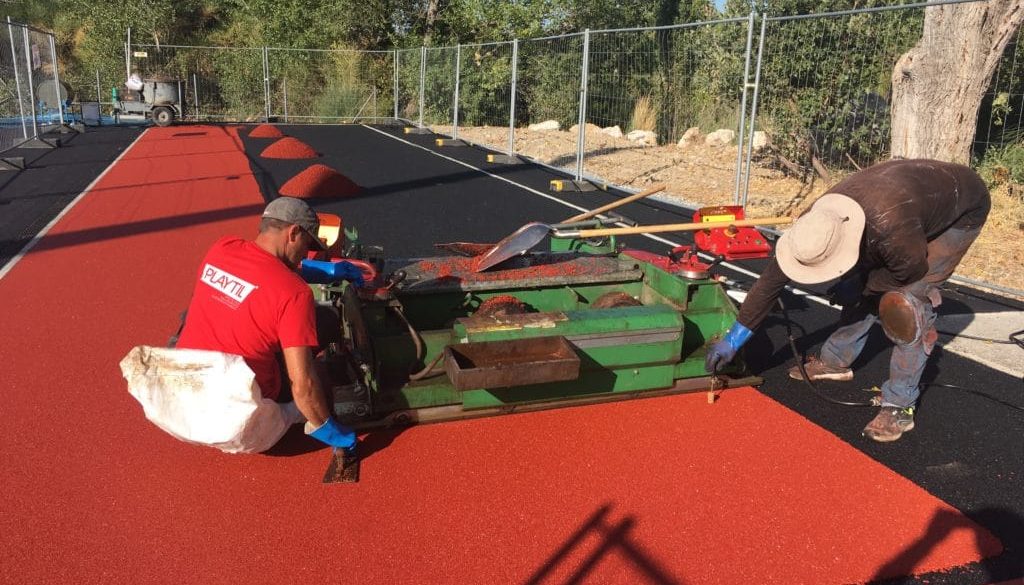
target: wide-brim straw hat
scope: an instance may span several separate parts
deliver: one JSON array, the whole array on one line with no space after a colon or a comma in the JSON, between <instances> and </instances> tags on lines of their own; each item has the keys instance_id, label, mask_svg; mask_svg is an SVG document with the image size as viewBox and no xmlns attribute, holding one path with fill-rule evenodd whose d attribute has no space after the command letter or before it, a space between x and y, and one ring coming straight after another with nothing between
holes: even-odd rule
<instances>
[{"instance_id":1,"label":"wide-brim straw hat","mask_svg":"<svg viewBox=\"0 0 1024 585\"><path fill-rule=\"evenodd\" d=\"M862 207L848 196L836 193L828 193L816 200L808 211L796 220L791 227L782 234L776 245L776 259L783 272L793 281L803 284L819 284L842 276L855 266L859 258L860 246L865 224L865 215Z\"/></svg>"}]
</instances>

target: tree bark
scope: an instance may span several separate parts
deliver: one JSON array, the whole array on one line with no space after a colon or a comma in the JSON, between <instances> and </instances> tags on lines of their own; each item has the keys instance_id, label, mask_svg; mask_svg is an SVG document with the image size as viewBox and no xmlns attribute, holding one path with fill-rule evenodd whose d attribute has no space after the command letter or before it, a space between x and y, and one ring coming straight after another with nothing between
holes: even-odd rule
<instances>
[{"instance_id":1,"label":"tree bark","mask_svg":"<svg viewBox=\"0 0 1024 585\"><path fill-rule=\"evenodd\" d=\"M1024 21L1024 0L990 0L982 2L946 5L926 8L922 39L898 60L892 75L892 127L891 150L893 158L928 158L961 163L969 162L981 102L1006 47Z\"/></svg>"}]
</instances>

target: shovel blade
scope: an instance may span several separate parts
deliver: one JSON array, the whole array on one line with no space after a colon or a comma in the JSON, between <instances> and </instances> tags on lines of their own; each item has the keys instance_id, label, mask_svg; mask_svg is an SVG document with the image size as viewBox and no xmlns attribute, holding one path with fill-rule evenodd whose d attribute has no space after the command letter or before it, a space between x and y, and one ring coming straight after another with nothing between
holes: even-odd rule
<instances>
[{"instance_id":1,"label":"shovel blade","mask_svg":"<svg viewBox=\"0 0 1024 585\"><path fill-rule=\"evenodd\" d=\"M551 227L545 223L533 222L523 226L496 244L491 250L480 257L475 268L475 272L481 272L513 257L528 251L542 241L551 232Z\"/></svg>"}]
</instances>

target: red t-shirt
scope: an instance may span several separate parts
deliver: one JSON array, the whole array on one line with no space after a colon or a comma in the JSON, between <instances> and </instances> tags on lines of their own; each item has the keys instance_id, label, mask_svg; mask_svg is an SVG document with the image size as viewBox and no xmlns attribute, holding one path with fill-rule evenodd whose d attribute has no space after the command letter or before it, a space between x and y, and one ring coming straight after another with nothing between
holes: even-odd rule
<instances>
[{"instance_id":1,"label":"red t-shirt","mask_svg":"<svg viewBox=\"0 0 1024 585\"><path fill-rule=\"evenodd\" d=\"M198 276L184 326L177 344L178 348L210 350L242 356L253 371L264 397L275 399L280 391L280 367L276 356L284 347L317 347L314 300L310 287L284 263L252 242L230 236L218 240L207 253L199 268Z\"/></svg>"}]
</instances>

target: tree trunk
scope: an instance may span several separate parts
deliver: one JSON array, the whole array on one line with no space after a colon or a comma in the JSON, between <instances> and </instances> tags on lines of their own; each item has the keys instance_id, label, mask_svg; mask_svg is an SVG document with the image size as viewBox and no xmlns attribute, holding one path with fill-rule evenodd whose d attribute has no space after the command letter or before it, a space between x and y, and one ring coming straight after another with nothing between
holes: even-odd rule
<instances>
[{"instance_id":1,"label":"tree trunk","mask_svg":"<svg viewBox=\"0 0 1024 585\"><path fill-rule=\"evenodd\" d=\"M425 8L424 17L424 29L423 40L422 42L424 46L431 46L431 40L440 7L440 0L428 0Z\"/></svg>"},{"instance_id":2,"label":"tree trunk","mask_svg":"<svg viewBox=\"0 0 1024 585\"><path fill-rule=\"evenodd\" d=\"M893 158L930 158L966 164L970 159L970 150L975 136L979 107L1006 46L1016 33L1024 19L1024 0L989 0L982 2L946 5L926 8L922 39L899 59L892 74L892 127L891 150Z\"/></svg>"}]
</instances>

